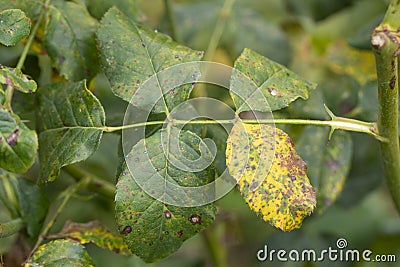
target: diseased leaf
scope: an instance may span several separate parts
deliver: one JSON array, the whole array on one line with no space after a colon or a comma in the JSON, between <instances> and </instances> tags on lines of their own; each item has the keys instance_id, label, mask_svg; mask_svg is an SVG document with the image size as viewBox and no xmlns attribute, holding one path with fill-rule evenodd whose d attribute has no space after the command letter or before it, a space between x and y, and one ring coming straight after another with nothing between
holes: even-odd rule
<instances>
[{"instance_id":1,"label":"diseased leaf","mask_svg":"<svg viewBox=\"0 0 400 267\"><path fill-rule=\"evenodd\" d=\"M315 89L316 85L305 80L283 66L264 57L249 49L245 49L235 62L234 67L235 70L231 78L230 91L236 108L238 113L244 111L255 110L265 112L278 110L287 106L293 101L299 98L307 99L310 91ZM245 77L251 80L256 86L249 86L249 84L239 72L243 73Z\"/></svg>"},{"instance_id":2,"label":"diseased leaf","mask_svg":"<svg viewBox=\"0 0 400 267\"><path fill-rule=\"evenodd\" d=\"M119 230L130 250L147 262L154 262L166 257L177 250L183 242L208 226L214 220L216 211L213 204L196 207L183 207L166 204L158 199L162 199L171 201L187 193L184 189L173 190L164 187L166 182L181 186L185 189L206 184L214 179L215 173L214 167L210 166L200 171L186 171L176 167L177 161L194 160L198 159L200 152L199 147L203 147L203 152L205 145L198 136L188 131L182 131L176 136L178 129L171 127L171 136L179 137L179 145L171 145L168 154L168 162L163 147L163 141L168 130L160 130L151 136L138 142L126 157L126 161L135 168L130 172L126 163L122 166L117 185L116 198L116 216ZM140 187L137 181L145 181L144 187ZM147 194L144 189L152 191L153 197Z\"/></svg>"},{"instance_id":3,"label":"diseased leaf","mask_svg":"<svg viewBox=\"0 0 400 267\"><path fill-rule=\"evenodd\" d=\"M12 46L16 44L27 36L29 35L30 29L30 25L31 27L30 21L23 11L16 9L7 9L9 10L4 10L0 12L0 43L7 46Z\"/></svg>"},{"instance_id":4,"label":"diseased leaf","mask_svg":"<svg viewBox=\"0 0 400 267\"><path fill-rule=\"evenodd\" d=\"M36 91L37 87L37 85L35 81L30 79L25 75L19 69L11 68L1 65L0 66L0 83L3 84L8 85L14 88L15 89L25 93L31 93Z\"/></svg>"},{"instance_id":5,"label":"diseased leaf","mask_svg":"<svg viewBox=\"0 0 400 267\"><path fill-rule=\"evenodd\" d=\"M130 101L133 96L146 80L163 70L174 65L186 62L199 61L202 57L202 52L189 49L174 42L167 36L156 32L134 22L128 18L116 8L111 8L104 16L97 34L98 36L103 69L110 82L113 93L126 101ZM170 110L177 105L187 100L192 89L191 84L181 86L173 90L167 91L167 84L175 79L184 80L186 76L197 79L200 73L198 70L184 70L188 73L181 74L172 72L167 75L158 75L154 77L154 86L149 86L147 91L141 95L143 97L142 102L133 103L136 106L143 106L147 105L148 99L156 101L150 104L156 104L153 111L158 113L165 112L166 108Z\"/></svg>"},{"instance_id":6,"label":"diseased leaf","mask_svg":"<svg viewBox=\"0 0 400 267\"><path fill-rule=\"evenodd\" d=\"M43 2L39 0L19 0L17 1L0 1L0 10L13 9L19 9L26 13L29 18L33 21L37 18L40 12L43 5Z\"/></svg>"},{"instance_id":7,"label":"diseased leaf","mask_svg":"<svg viewBox=\"0 0 400 267\"><path fill-rule=\"evenodd\" d=\"M33 164L37 152L38 144L37 136L35 131L30 129L22 123L19 117L15 114L11 115L7 110L0 108L0 168L15 173L22 173L27 171Z\"/></svg>"},{"instance_id":8,"label":"diseased leaf","mask_svg":"<svg viewBox=\"0 0 400 267\"><path fill-rule=\"evenodd\" d=\"M89 255L81 244L68 240L54 240L39 247L33 255L24 266L27 267L35 267L39 266L48 267L58 266L69 267L85 267L94 266L92 260Z\"/></svg>"},{"instance_id":9,"label":"diseased leaf","mask_svg":"<svg viewBox=\"0 0 400 267\"><path fill-rule=\"evenodd\" d=\"M112 233L103 225L98 221L93 221L86 223L75 223L68 220L59 234L53 235L52 234L52 238L65 238L70 239L84 245L85 244L93 243L99 247L107 249L114 252L119 253L126 255L130 254L128 249L126 245L124 244L121 236L118 236Z\"/></svg>"},{"instance_id":10,"label":"diseased leaf","mask_svg":"<svg viewBox=\"0 0 400 267\"><path fill-rule=\"evenodd\" d=\"M40 165L39 182L42 183L52 181L56 179L59 173L59 169L64 166L87 159L97 148L103 132L102 128L105 124L105 116L103 108L99 101L86 87L85 82L79 82L77 83L63 83L53 84L45 88L41 88L38 92L38 102L39 106L37 115L40 147L39 156Z\"/></svg>"},{"instance_id":11,"label":"diseased leaf","mask_svg":"<svg viewBox=\"0 0 400 267\"><path fill-rule=\"evenodd\" d=\"M42 224L47 214L49 204L46 193L34 183L28 180L22 178L10 177L14 188L18 198L20 212L20 216L26 224L29 236L33 237L37 237L42 226Z\"/></svg>"},{"instance_id":12,"label":"diseased leaf","mask_svg":"<svg viewBox=\"0 0 400 267\"><path fill-rule=\"evenodd\" d=\"M59 71L67 80L76 81L92 77L98 73L100 69L95 38L95 33L98 23L94 18L92 18L84 6L71 1L67 1L55 0L49 7L44 40L47 51L55 66Z\"/></svg>"},{"instance_id":13,"label":"diseased leaf","mask_svg":"<svg viewBox=\"0 0 400 267\"><path fill-rule=\"evenodd\" d=\"M315 195L315 190L311 185L306 173L306 164L295 151L294 146L289 136L279 129L275 129L275 134L273 134L274 128L266 125L235 124L228 138L226 154L227 164L230 173L238 182L239 189L250 209L261 215L264 220L269 222L274 226L284 231L290 231L300 227L304 218L312 213L316 204Z\"/></svg>"},{"instance_id":14,"label":"diseased leaf","mask_svg":"<svg viewBox=\"0 0 400 267\"><path fill-rule=\"evenodd\" d=\"M350 167L352 155L352 141L349 133L342 131L337 131L333 134L332 138L328 143L329 129L310 127L306 127L303 131L297 143L297 150L309 167L307 172L313 184L317 189L318 193L317 200L317 211L320 213L324 212L336 199L342 192Z\"/></svg>"}]
</instances>

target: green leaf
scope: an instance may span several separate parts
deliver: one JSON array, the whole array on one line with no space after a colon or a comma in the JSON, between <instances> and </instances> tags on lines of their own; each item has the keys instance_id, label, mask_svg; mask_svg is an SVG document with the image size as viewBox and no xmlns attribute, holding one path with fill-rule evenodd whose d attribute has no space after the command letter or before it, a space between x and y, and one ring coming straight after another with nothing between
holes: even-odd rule
<instances>
[{"instance_id":1,"label":"green leaf","mask_svg":"<svg viewBox=\"0 0 400 267\"><path fill-rule=\"evenodd\" d=\"M263 112L271 110L273 111L281 109L287 106L293 101L299 98L307 99L310 91L315 89L316 85L305 80L283 66L264 57L249 49L245 49L235 62L234 67L238 72L233 72L230 88L233 100L238 113L251 110L263 111ZM244 80L243 74L255 84L255 86L248 86L248 81Z\"/></svg>"},{"instance_id":2,"label":"green leaf","mask_svg":"<svg viewBox=\"0 0 400 267\"><path fill-rule=\"evenodd\" d=\"M10 114L7 110L0 108L0 167L8 171L16 173L22 173L27 171L31 167L34 162L38 146L37 136L35 131L31 130L22 123L18 116L14 114Z\"/></svg>"},{"instance_id":3,"label":"green leaf","mask_svg":"<svg viewBox=\"0 0 400 267\"><path fill-rule=\"evenodd\" d=\"M83 246L78 243L68 240L55 240L50 242L39 247L37 250L24 266L27 267L34 267L38 266L49 267L57 266L70 267L78 267L80 266L85 267L94 266L94 264Z\"/></svg>"},{"instance_id":4,"label":"green leaf","mask_svg":"<svg viewBox=\"0 0 400 267\"><path fill-rule=\"evenodd\" d=\"M307 172L312 182L317 189L318 194L317 201L317 209L319 213L324 212L329 206L333 204L336 199L342 192L348 174L350 169L352 154L352 141L349 133L342 131L337 131L333 134L332 139L328 142L329 129L310 127L306 127L303 131L297 143L297 150L308 166Z\"/></svg>"},{"instance_id":5,"label":"green leaf","mask_svg":"<svg viewBox=\"0 0 400 267\"><path fill-rule=\"evenodd\" d=\"M30 25L31 27L30 21L23 11L16 9L9 9L0 12L0 43L7 46L12 46L16 44L27 36L29 35L30 29Z\"/></svg>"},{"instance_id":6,"label":"green leaf","mask_svg":"<svg viewBox=\"0 0 400 267\"><path fill-rule=\"evenodd\" d=\"M128 255L129 251L126 245L124 244L121 236L113 234L103 225L98 221L93 221L86 223L75 223L68 220L59 234L53 235L52 234L52 238L67 238L72 240L78 242L83 245L87 244L92 243L102 248L119 253L126 255Z\"/></svg>"},{"instance_id":7,"label":"green leaf","mask_svg":"<svg viewBox=\"0 0 400 267\"><path fill-rule=\"evenodd\" d=\"M88 7L89 12L96 18L100 20L103 16L111 7L115 6L120 10L128 17L136 21L142 20L142 15L140 10L138 6L138 0L104 0L100 1L96 0L85 0Z\"/></svg>"},{"instance_id":8,"label":"green leaf","mask_svg":"<svg viewBox=\"0 0 400 267\"><path fill-rule=\"evenodd\" d=\"M189 49L174 42L167 36L153 31L132 21L115 8L111 8L103 17L98 33L99 45L101 54L103 70L110 82L113 93L126 101L130 101L132 97L138 89L148 78L171 66L186 62L199 61L202 57L202 52ZM151 87L152 91L146 91L143 97L147 98L152 97L156 99L154 111L160 113L172 108L188 99L192 86L191 84L181 86L176 90L167 91L166 84L172 79L179 79L176 77L162 77L156 76L155 86ZM198 73L194 70L192 76L197 77ZM135 103L135 106L142 106L145 101L142 103ZM164 96L166 107L162 98Z\"/></svg>"},{"instance_id":9,"label":"green leaf","mask_svg":"<svg viewBox=\"0 0 400 267\"><path fill-rule=\"evenodd\" d=\"M103 132L102 128L105 124L105 116L103 108L101 104L98 100L86 87L85 82L80 82L76 83L60 83L51 85L45 88L41 88L38 93L38 102L39 106L37 115L39 132L39 140L40 148L39 155L40 167L39 182L41 183L55 180L59 173L59 169L63 166L84 160L90 156L97 148Z\"/></svg>"},{"instance_id":10,"label":"green leaf","mask_svg":"<svg viewBox=\"0 0 400 267\"><path fill-rule=\"evenodd\" d=\"M14 187L11 183L12 178L13 179L18 179L16 178L16 174L5 171L1 169L0 170L0 203L2 203L7 209L11 216L11 218L18 218L21 216L20 213L20 209L18 201L18 198Z\"/></svg>"},{"instance_id":11,"label":"green leaf","mask_svg":"<svg viewBox=\"0 0 400 267\"><path fill-rule=\"evenodd\" d=\"M176 190L169 191L164 186L165 181L185 187L192 187L204 185L213 180L215 175L215 171L213 165L201 171L186 171L175 167L176 160L194 160L198 158L200 153L198 148L205 145L198 136L188 131L182 131L177 135L178 129L171 127L171 136L175 136L179 136L179 145L169 147L168 160L163 151L162 139L167 132L163 130L158 131L153 135L138 142L126 157L127 163L131 162L135 167L131 173L125 162L118 179L116 195L116 216L119 230L130 250L147 262L154 262L166 257L177 250L183 242L208 226L214 220L216 211L213 204L196 207L182 207L166 204L157 199L173 199L184 192ZM156 199L146 193L138 184L138 180L146 181L151 191L162 192L157 195ZM156 182L154 177L161 178L161 184Z\"/></svg>"},{"instance_id":12,"label":"green leaf","mask_svg":"<svg viewBox=\"0 0 400 267\"><path fill-rule=\"evenodd\" d=\"M95 38L95 34L98 24L97 20L91 17L85 6L69 1L56 0L58 1L52 1L52 5L49 8L44 40L47 51L55 66L59 71L67 80L78 81L86 78L90 78L97 74L100 70L98 56Z\"/></svg>"},{"instance_id":13,"label":"green leaf","mask_svg":"<svg viewBox=\"0 0 400 267\"><path fill-rule=\"evenodd\" d=\"M8 85L22 92L27 93L31 93L36 91L37 87L37 85L35 81L30 79L25 75L19 69L11 68L1 65L0 66L0 83L3 84Z\"/></svg>"},{"instance_id":14,"label":"green leaf","mask_svg":"<svg viewBox=\"0 0 400 267\"><path fill-rule=\"evenodd\" d=\"M11 181L15 189L18 199L20 209L21 217L27 226L27 231L30 237L36 237L41 229L44 220L47 214L49 204L46 193L34 183L28 180L21 178L17 178L13 177Z\"/></svg>"},{"instance_id":15,"label":"green leaf","mask_svg":"<svg viewBox=\"0 0 400 267\"><path fill-rule=\"evenodd\" d=\"M289 136L281 130L265 125L235 124L228 138L226 154L227 164L230 173L238 183L239 189L250 209L261 215L264 220L279 228L284 231L290 231L300 227L304 218L312 213L316 204L315 195L315 190L311 185L306 173L306 164L295 151L294 146Z\"/></svg>"},{"instance_id":16,"label":"green leaf","mask_svg":"<svg viewBox=\"0 0 400 267\"><path fill-rule=\"evenodd\" d=\"M27 15L32 21L36 19L39 15L43 5L43 2L38 0L19 0L17 1L0 1L0 10L13 9L19 9L26 13Z\"/></svg>"}]
</instances>

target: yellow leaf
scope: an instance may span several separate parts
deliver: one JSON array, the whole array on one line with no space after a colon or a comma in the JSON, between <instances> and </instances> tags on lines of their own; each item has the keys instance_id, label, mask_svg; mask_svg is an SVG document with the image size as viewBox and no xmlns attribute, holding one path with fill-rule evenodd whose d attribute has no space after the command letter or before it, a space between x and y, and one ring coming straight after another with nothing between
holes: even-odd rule
<instances>
[{"instance_id":1,"label":"yellow leaf","mask_svg":"<svg viewBox=\"0 0 400 267\"><path fill-rule=\"evenodd\" d=\"M311 185L306 173L306 165L294 149L294 145L289 136L282 131L273 127L266 125L255 125L236 123L232 129L227 141L226 157L226 161L230 174L236 179L240 191L251 210L261 215L264 220L269 222L274 226L284 231L290 231L300 227L304 218L312 213L316 205L316 201L315 190Z\"/></svg>"}]
</instances>

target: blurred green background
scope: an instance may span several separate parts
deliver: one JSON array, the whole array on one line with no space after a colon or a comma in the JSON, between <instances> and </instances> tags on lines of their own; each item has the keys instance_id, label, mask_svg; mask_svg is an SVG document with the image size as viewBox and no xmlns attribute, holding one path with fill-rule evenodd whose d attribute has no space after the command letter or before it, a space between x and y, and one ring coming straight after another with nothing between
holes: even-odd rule
<instances>
[{"instance_id":1,"label":"blurred green background","mask_svg":"<svg viewBox=\"0 0 400 267\"><path fill-rule=\"evenodd\" d=\"M308 101L298 100L288 108L275 113L276 117L328 119L323 107L324 102L337 115L372 121L377 119L377 92L374 59L368 42L373 29L381 21L389 1L382 0L236 0L226 24L221 40L212 60L231 65L243 49L247 47L286 66L303 77L319 84ZM271 249L314 249L318 251L336 246L336 240L343 237L347 240L349 249L370 249L376 254L395 254L400 262L400 221L385 184L377 140L365 135L352 133L353 151L351 155L351 166L347 180L336 202L323 212L317 212L305 220L301 229L288 233L284 233L274 228L250 211L238 191L234 190L217 202L218 214L216 221L206 232L217 239L221 251L226 254L228 266L238 267L257 266L400 266L396 263L352 262L258 262L256 253L266 245ZM131 15L161 32L171 35L179 42L194 49L206 50L215 26L223 1L215 0L170 0L175 24L173 34L163 0L142 0L137 2L140 10L135 9ZM135 256L127 257L90 246L88 250L97 266L161 266L165 267L196 266L213 266L204 236L200 234L184 243L180 250L168 258L157 263L147 265ZM89 192L82 192L83 196L72 199L54 227L52 232L57 232L67 220L82 222L99 219L111 229L115 229L113 201ZM81 166L114 184L118 158L119 135L106 133L98 151ZM104 105L109 125L120 125L126 105L123 101L112 95L107 81L101 73L90 84L90 88ZM25 64L25 72L43 84L49 79L49 59L42 55L38 57L31 53ZM34 129L33 111L35 104L34 95L23 95L15 92L14 110ZM14 48L0 47L0 64L14 66L21 49L21 45ZM74 180L63 172L61 177L45 188L51 199ZM193 97L204 95L217 98L230 103L228 92L209 86L191 93ZM304 131L304 127L282 126L296 142ZM86 0L90 13L97 18L105 12L96 8L96 1ZM16 238L12 237L0 241L0 252L4 251ZM4 208L0 206L0 221L7 221L8 215ZM38 170L36 164L26 176L36 177ZM311 137L317 127L306 130ZM318 181L310 177L312 183ZM124 1L115 1L118 5ZM310 167L314 162L307 162Z\"/></svg>"}]
</instances>

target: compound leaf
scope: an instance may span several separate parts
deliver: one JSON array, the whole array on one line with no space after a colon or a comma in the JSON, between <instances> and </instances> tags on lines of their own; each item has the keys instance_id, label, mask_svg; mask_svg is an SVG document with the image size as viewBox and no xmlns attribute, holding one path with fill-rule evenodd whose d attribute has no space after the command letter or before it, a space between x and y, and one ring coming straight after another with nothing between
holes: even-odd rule
<instances>
[{"instance_id":1,"label":"compound leaf","mask_svg":"<svg viewBox=\"0 0 400 267\"><path fill-rule=\"evenodd\" d=\"M16 44L27 36L29 35L30 29L30 25L31 27L30 21L23 11L16 9L9 9L0 12L0 43L7 46L12 46Z\"/></svg>"},{"instance_id":2,"label":"compound leaf","mask_svg":"<svg viewBox=\"0 0 400 267\"><path fill-rule=\"evenodd\" d=\"M7 110L0 108L0 167L8 171L16 173L22 173L28 170L34 162L35 157L37 152L38 144L37 136L35 131L31 130L22 122L18 116L14 114L10 114Z\"/></svg>"},{"instance_id":3,"label":"compound leaf","mask_svg":"<svg viewBox=\"0 0 400 267\"><path fill-rule=\"evenodd\" d=\"M53 1L49 8L44 40L47 51L52 60L59 71L67 80L78 81L86 78L90 78L97 74L100 70L95 38L95 33L98 24L97 20L91 17L85 6L69 1L59 1Z\"/></svg>"},{"instance_id":4,"label":"compound leaf","mask_svg":"<svg viewBox=\"0 0 400 267\"><path fill-rule=\"evenodd\" d=\"M244 111L255 110L265 112L278 110L288 106L292 102L298 98L307 99L310 91L315 89L316 85L305 80L283 66L269 59L264 57L249 49L245 49L235 62L234 67L235 70L232 75L230 89L234 104L238 113ZM249 87L249 80L254 85Z\"/></svg>"},{"instance_id":5,"label":"compound leaf","mask_svg":"<svg viewBox=\"0 0 400 267\"><path fill-rule=\"evenodd\" d=\"M68 240L64 240L54 240L39 247L37 250L24 266L27 267L34 267L38 266L49 267L55 266L76 267L83 266L81 267L86 267L95 266L85 248L81 244Z\"/></svg>"},{"instance_id":6,"label":"compound leaf","mask_svg":"<svg viewBox=\"0 0 400 267\"><path fill-rule=\"evenodd\" d=\"M114 94L129 102L133 96L146 80L163 70L180 63L198 61L202 58L203 53L180 45L173 41L167 36L149 29L132 21L116 8L111 8L104 16L97 34L99 43L103 69L110 82L112 90ZM192 86L191 84L181 86L176 90L172 90L168 91L166 84L176 77L161 77L157 74L155 86L149 88L150 90L143 94L143 103L135 103L134 106L139 106L144 105L146 98L155 97L155 103L154 112L161 113L171 109L180 103L188 99ZM199 73L194 70L189 74L183 74L185 76L197 78Z\"/></svg>"},{"instance_id":7,"label":"compound leaf","mask_svg":"<svg viewBox=\"0 0 400 267\"><path fill-rule=\"evenodd\" d=\"M129 250L124 243L121 236L112 233L103 225L98 221L93 221L86 223L76 223L69 221L67 221L64 226L60 233L51 236L54 238L67 238L78 242L83 245L86 244L93 243L99 247L103 248L119 253L127 255L129 254Z\"/></svg>"},{"instance_id":8,"label":"compound leaf","mask_svg":"<svg viewBox=\"0 0 400 267\"><path fill-rule=\"evenodd\" d=\"M284 231L289 231L300 227L304 217L311 214L316 204L315 193L314 189L310 183L306 173L306 164L295 151L294 146L289 136L281 130L265 125L235 124L228 138L226 154L227 164L230 173L238 182L239 189L244 198L251 210L262 216L265 221L269 221L272 225L279 228Z\"/></svg>"},{"instance_id":9,"label":"compound leaf","mask_svg":"<svg viewBox=\"0 0 400 267\"><path fill-rule=\"evenodd\" d=\"M39 159L41 167L39 177L39 182L41 183L55 180L59 173L59 169L66 165L81 161L86 159L97 149L103 132L102 128L105 124L105 114L102 106L98 99L86 88L85 82L79 82L77 83L63 83L53 84L45 88L41 88L38 92L38 100L39 106L37 116L38 120L39 140L40 148L39 155Z\"/></svg>"},{"instance_id":10,"label":"compound leaf","mask_svg":"<svg viewBox=\"0 0 400 267\"><path fill-rule=\"evenodd\" d=\"M25 93L31 93L36 91L37 87L37 85L35 81L30 79L25 75L19 69L11 68L1 65L0 66L0 83L3 84L8 85L14 88L15 89Z\"/></svg>"},{"instance_id":11,"label":"compound leaf","mask_svg":"<svg viewBox=\"0 0 400 267\"><path fill-rule=\"evenodd\" d=\"M123 165L118 179L116 195L116 216L119 230L130 250L145 261L150 262L158 261L176 251L184 241L207 227L214 220L216 211L213 204L195 207L184 207L167 204L159 199L173 200L177 196L184 193L179 190L169 190L163 186L167 182L187 188L204 185L213 180L215 175L215 171L212 165L201 171L185 171L175 166L177 160L194 160L198 159L200 152L199 146L206 146L197 135L188 131L181 131L179 135L175 135L178 130L172 127L171 136L179 136L179 146L170 146L167 159L163 150L163 141L167 130L159 130L153 135L138 142L126 157L126 161ZM147 194L137 181L146 182L153 196ZM132 163L134 169L130 173L128 166ZM161 179L161 183L157 183L156 178Z\"/></svg>"},{"instance_id":12,"label":"compound leaf","mask_svg":"<svg viewBox=\"0 0 400 267\"><path fill-rule=\"evenodd\" d=\"M317 203L317 211L320 213L324 212L336 199L342 191L350 168L352 153L352 139L348 132L336 131L328 143L329 129L325 129L312 127L306 127L303 131L297 143L297 150L309 167L307 171L312 182L316 187L318 192Z\"/></svg>"}]
</instances>

